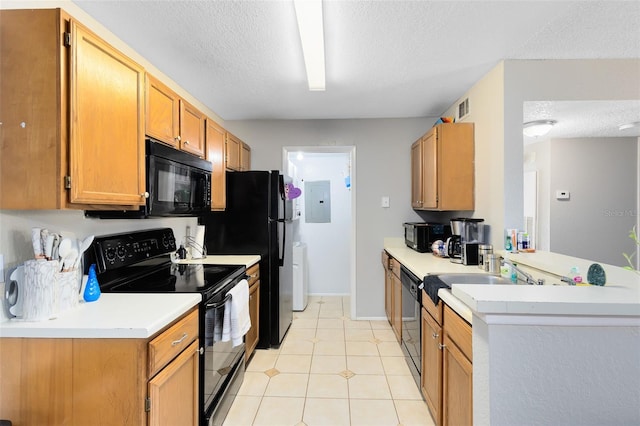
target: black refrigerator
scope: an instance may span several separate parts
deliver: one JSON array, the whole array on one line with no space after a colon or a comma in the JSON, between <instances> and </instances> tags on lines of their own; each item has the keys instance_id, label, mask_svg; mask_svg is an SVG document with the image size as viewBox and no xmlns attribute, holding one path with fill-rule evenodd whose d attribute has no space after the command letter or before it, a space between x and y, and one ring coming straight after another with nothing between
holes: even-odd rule
<instances>
[{"instance_id":1,"label":"black refrigerator","mask_svg":"<svg viewBox=\"0 0 640 426\"><path fill-rule=\"evenodd\" d=\"M292 216L292 204L286 195L285 186L291 180L277 171L226 172L226 211L211 212L199 217L199 224L205 225L205 245L207 254L234 254L238 255L257 254L261 255L260 266L260 293L259 338L257 347L262 349L279 346L292 322L293 314L292 297L293 289L292 248L293 235Z\"/></svg>"}]
</instances>

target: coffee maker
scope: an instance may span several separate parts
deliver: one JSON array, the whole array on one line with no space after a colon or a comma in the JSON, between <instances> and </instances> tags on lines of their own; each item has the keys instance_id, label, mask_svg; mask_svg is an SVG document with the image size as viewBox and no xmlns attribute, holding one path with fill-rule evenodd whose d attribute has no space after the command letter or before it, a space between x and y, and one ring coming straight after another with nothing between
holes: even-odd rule
<instances>
[{"instance_id":1,"label":"coffee maker","mask_svg":"<svg viewBox=\"0 0 640 426\"><path fill-rule=\"evenodd\" d=\"M447 253L451 262L460 263L467 265L477 265L479 260L478 255L478 246L484 243L484 219L478 218L455 218L450 221L452 233L452 237L447 240Z\"/></svg>"}]
</instances>

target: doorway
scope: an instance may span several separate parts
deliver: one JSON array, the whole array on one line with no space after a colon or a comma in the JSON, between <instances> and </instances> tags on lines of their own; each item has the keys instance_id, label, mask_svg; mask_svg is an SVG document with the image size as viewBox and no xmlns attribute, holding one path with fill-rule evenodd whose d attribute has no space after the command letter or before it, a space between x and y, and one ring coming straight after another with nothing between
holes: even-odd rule
<instances>
[{"instance_id":1,"label":"doorway","mask_svg":"<svg viewBox=\"0 0 640 426\"><path fill-rule=\"evenodd\" d=\"M309 278L309 293L313 295L350 295L350 317L354 320L356 311L355 224L356 211L355 158L355 146L292 146L283 148L283 171L292 178L295 188L300 190L299 197L294 200L294 240L306 244ZM318 202L330 206L330 210L319 222L316 215L306 214L306 210L312 208L310 202ZM319 186L327 189L322 197L306 198L305 188L318 188ZM316 214L319 209L313 209Z\"/></svg>"}]
</instances>

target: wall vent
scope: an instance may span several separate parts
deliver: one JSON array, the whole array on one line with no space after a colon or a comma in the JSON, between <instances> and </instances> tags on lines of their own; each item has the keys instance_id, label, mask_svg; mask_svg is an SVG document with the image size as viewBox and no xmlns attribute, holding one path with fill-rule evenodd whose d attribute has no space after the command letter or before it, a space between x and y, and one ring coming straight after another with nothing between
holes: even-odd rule
<instances>
[{"instance_id":1,"label":"wall vent","mask_svg":"<svg viewBox=\"0 0 640 426\"><path fill-rule=\"evenodd\" d=\"M465 100L461 102L458 106L458 119L460 119L465 116L469 113L469 100L467 97Z\"/></svg>"}]
</instances>

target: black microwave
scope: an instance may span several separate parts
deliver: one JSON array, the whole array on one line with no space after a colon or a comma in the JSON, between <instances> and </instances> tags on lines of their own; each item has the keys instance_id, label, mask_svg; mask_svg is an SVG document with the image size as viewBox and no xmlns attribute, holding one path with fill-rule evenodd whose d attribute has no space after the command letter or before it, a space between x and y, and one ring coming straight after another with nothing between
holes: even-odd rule
<instances>
[{"instance_id":1,"label":"black microwave","mask_svg":"<svg viewBox=\"0 0 640 426\"><path fill-rule=\"evenodd\" d=\"M442 240L444 241L451 236L451 229L450 225L419 222L408 222L403 224L405 237L405 244L410 248L421 253L426 252L431 252L432 243L438 240Z\"/></svg>"},{"instance_id":2,"label":"black microwave","mask_svg":"<svg viewBox=\"0 0 640 426\"><path fill-rule=\"evenodd\" d=\"M179 216L198 216L211 210L211 179L212 163L196 156L173 148L148 137L145 142L146 162L146 186L148 194L145 205L135 210L86 211L85 215L90 217L111 218L137 218Z\"/></svg>"}]
</instances>

